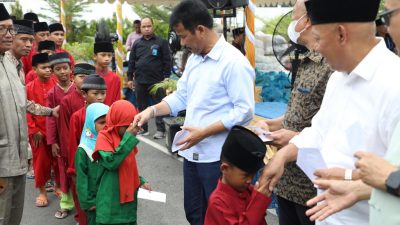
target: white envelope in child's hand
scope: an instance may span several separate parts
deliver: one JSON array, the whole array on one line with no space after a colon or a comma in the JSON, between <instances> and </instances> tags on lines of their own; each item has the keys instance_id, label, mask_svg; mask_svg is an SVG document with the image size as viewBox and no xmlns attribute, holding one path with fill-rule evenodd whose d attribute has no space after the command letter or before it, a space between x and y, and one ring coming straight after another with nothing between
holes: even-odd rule
<instances>
[{"instance_id":1,"label":"white envelope in child's hand","mask_svg":"<svg viewBox=\"0 0 400 225\"><path fill-rule=\"evenodd\" d=\"M183 140L188 136L190 132L186 130L181 130L179 131L175 134L171 149L173 153L174 152L178 151L186 144L179 145L179 146L176 144Z\"/></svg>"},{"instance_id":2,"label":"white envelope in child's hand","mask_svg":"<svg viewBox=\"0 0 400 225\"><path fill-rule=\"evenodd\" d=\"M147 200L155 201L159 202L166 203L166 194L164 193L159 192L151 191L141 188L139 188L138 194L138 198L144 199Z\"/></svg>"}]
</instances>

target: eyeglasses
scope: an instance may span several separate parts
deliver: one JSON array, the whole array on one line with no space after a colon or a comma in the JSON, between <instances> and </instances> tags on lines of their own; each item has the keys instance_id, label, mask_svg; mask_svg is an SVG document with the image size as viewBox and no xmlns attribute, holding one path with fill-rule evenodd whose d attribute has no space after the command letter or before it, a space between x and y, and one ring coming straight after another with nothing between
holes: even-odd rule
<instances>
[{"instance_id":1,"label":"eyeglasses","mask_svg":"<svg viewBox=\"0 0 400 225\"><path fill-rule=\"evenodd\" d=\"M8 33L6 32L10 32L11 35L15 35L17 32L17 31L14 27L10 26L11 27L6 27L0 26L0 35L4 35Z\"/></svg>"},{"instance_id":2,"label":"eyeglasses","mask_svg":"<svg viewBox=\"0 0 400 225\"><path fill-rule=\"evenodd\" d=\"M390 20L392 16L400 10L400 6L399 8L397 8L390 10L385 11L380 14L380 18L381 17L383 22L384 22L386 26L390 26Z\"/></svg>"}]
</instances>

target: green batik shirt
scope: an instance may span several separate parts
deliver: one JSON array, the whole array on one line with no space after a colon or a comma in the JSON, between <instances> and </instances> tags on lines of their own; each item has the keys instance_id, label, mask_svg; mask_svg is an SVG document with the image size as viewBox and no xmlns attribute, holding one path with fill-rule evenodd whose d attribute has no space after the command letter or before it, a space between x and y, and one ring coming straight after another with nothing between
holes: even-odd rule
<instances>
[{"instance_id":1,"label":"green batik shirt","mask_svg":"<svg viewBox=\"0 0 400 225\"><path fill-rule=\"evenodd\" d=\"M139 142L139 141L136 137L129 133L125 133L120 143L115 152L111 152L99 151L100 157L98 163L99 164L97 174L97 184L98 188L96 202L96 222L102 224L135 224L137 219L137 189L135 192L134 198L135 200L131 202L122 204L120 202L120 194L118 169L125 158L130 154L133 149ZM144 178L140 177L140 185L144 184L146 182Z\"/></svg>"},{"instance_id":2,"label":"green batik shirt","mask_svg":"<svg viewBox=\"0 0 400 225\"><path fill-rule=\"evenodd\" d=\"M299 132L305 128L311 126L311 120L318 111L321 105L329 77L333 72L329 67L320 54L313 52L309 52L302 61L299 67L297 75L292 92L290 102L289 100L287 111L284 117L283 128L294 131ZM306 205L306 201L310 199L316 195L316 190L313 185L313 184L304 173L296 164L296 162L293 162L286 164L284 173L279 182L276 191L277 195L288 200L302 205Z\"/></svg>"}]
</instances>

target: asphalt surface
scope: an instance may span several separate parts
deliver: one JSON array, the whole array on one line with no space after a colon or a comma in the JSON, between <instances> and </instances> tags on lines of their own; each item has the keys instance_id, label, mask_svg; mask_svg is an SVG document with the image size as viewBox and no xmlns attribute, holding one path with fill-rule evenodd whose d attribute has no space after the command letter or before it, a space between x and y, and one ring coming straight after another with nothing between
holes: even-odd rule
<instances>
[{"instance_id":1,"label":"asphalt surface","mask_svg":"<svg viewBox=\"0 0 400 225\"><path fill-rule=\"evenodd\" d=\"M182 164L182 160L175 155L169 153L165 147L165 138L157 141L151 137L155 133L154 122L151 122L149 128L150 132L150 136L144 137L140 137L141 141L139 145L139 152L137 158L139 169L139 173L149 181L154 191L166 193L166 203L162 203L139 199L138 210L138 225L187 225L188 223L185 218L183 206L183 187ZM34 189L34 181L27 179L25 197L24 213L21 225L76 225L73 217L74 211L66 219L55 219L54 214L59 207L59 203L54 194L49 193L49 206L44 208L39 208L34 205L36 196L38 192ZM267 221L269 225L278 225L277 217L269 212L267 216Z\"/></svg>"}]
</instances>

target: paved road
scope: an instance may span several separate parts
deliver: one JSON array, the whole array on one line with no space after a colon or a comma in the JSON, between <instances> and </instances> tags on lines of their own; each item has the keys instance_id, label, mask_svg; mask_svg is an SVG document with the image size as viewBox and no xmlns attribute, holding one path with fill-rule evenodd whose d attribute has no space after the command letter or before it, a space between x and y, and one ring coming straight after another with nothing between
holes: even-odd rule
<instances>
[{"instance_id":1,"label":"paved road","mask_svg":"<svg viewBox=\"0 0 400 225\"><path fill-rule=\"evenodd\" d=\"M165 139L159 140L155 140L150 136L142 140L139 146L139 153L137 158L140 174L148 179L154 190L167 193L167 201L165 204L144 200L139 200L138 211L138 225L188 225L184 215L183 204L183 191L182 160L173 155L160 151L161 150L166 151L165 147ZM27 180L24 214L21 225L76 225L72 215L66 218L61 220L55 218L54 214L59 206L56 197L52 194L49 195L50 206L43 208L34 207L34 203L37 193L34 189L34 184L33 180ZM278 225L276 217L269 213L267 219L269 225ZM150 132L154 131L153 125L150 125Z\"/></svg>"}]
</instances>

